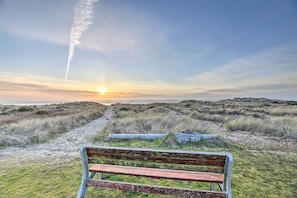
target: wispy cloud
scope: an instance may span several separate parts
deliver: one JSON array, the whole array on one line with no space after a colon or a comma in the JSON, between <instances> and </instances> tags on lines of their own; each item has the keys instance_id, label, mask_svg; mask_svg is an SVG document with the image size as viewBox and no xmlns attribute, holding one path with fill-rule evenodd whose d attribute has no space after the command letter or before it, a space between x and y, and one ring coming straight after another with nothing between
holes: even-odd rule
<instances>
[{"instance_id":1,"label":"wispy cloud","mask_svg":"<svg viewBox=\"0 0 297 198\"><path fill-rule=\"evenodd\" d=\"M58 93L62 93L85 94L92 94L97 93L94 91L76 90L72 90L61 87L60 88L56 87L52 87L50 86L37 84L29 83L21 83L23 82L17 83L5 81L0 81L1 86L0 87L0 91L19 92L23 92L34 91L42 93L51 93L53 94Z\"/></svg>"},{"instance_id":2,"label":"wispy cloud","mask_svg":"<svg viewBox=\"0 0 297 198\"><path fill-rule=\"evenodd\" d=\"M260 93L271 92L288 91L297 92L297 83L288 84L280 83L279 84L275 83L276 84L267 84L251 86L240 86L232 88L212 89L204 91L203 93L208 93L219 94L223 93L226 94L243 93L241 94L255 93L262 92Z\"/></svg>"},{"instance_id":3,"label":"wispy cloud","mask_svg":"<svg viewBox=\"0 0 297 198\"><path fill-rule=\"evenodd\" d=\"M268 50L255 54L237 59L234 60L229 63L215 68L203 73L188 78L189 81L193 82L198 83L203 86L218 86L222 85L226 86L235 85L254 84L253 81L263 82L261 84L266 84L271 82L265 82L265 79L270 79L274 77L276 78L282 74L290 73L294 73L297 78L297 47L296 43L288 44L287 46L279 47Z\"/></svg>"},{"instance_id":4,"label":"wispy cloud","mask_svg":"<svg viewBox=\"0 0 297 198\"><path fill-rule=\"evenodd\" d=\"M185 97L192 98L196 98L197 97L201 99L222 99L236 97L263 97L279 99L287 99L285 100L291 99L296 100L297 96L297 82L295 83L283 83L265 84L261 85L243 86L238 86L223 88L217 88L211 89L199 90L190 94L188 94L182 95Z\"/></svg>"},{"instance_id":5,"label":"wispy cloud","mask_svg":"<svg viewBox=\"0 0 297 198\"><path fill-rule=\"evenodd\" d=\"M41 85L26 83L16 83L4 81L0 81L1 86L0 87L0 91L19 91L19 92L31 90L44 90L45 88L48 89L48 87Z\"/></svg>"},{"instance_id":6,"label":"wispy cloud","mask_svg":"<svg viewBox=\"0 0 297 198\"><path fill-rule=\"evenodd\" d=\"M86 100L94 100L98 99L98 93L94 91L81 90L77 89L69 89L69 87L63 87L43 85L41 84L30 83L14 82L4 81L0 80L0 93L6 93L4 94L0 94L0 101L6 103L11 103L20 102L20 103L28 101L48 101L48 102L52 101L56 102L57 101L61 102L65 101Z\"/></svg>"}]
</instances>

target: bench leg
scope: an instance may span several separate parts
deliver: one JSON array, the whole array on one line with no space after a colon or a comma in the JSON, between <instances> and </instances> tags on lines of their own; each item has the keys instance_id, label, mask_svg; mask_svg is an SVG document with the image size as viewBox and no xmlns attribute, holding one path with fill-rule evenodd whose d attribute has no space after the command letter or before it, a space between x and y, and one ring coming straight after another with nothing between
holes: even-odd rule
<instances>
[{"instance_id":1,"label":"bench leg","mask_svg":"<svg viewBox=\"0 0 297 198\"><path fill-rule=\"evenodd\" d=\"M216 183L211 183L210 185L210 189L211 191L215 191L216 189Z\"/></svg>"},{"instance_id":2,"label":"bench leg","mask_svg":"<svg viewBox=\"0 0 297 198\"><path fill-rule=\"evenodd\" d=\"M223 184L218 184L218 185L220 189L220 191L223 191Z\"/></svg>"},{"instance_id":3,"label":"bench leg","mask_svg":"<svg viewBox=\"0 0 297 198\"><path fill-rule=\"evenodd\" d=\"M88 187L86 183L87 177L86 179L83 175L82 179L79 191L78 190L77 198L84 198ZM93 178L93 177L95 174L95 172L92 172L91 174L90 172L88 178Z\"/></svg>"},{"instance_id":4,"label":"bench leg","mask_svg":"<svg viewBox=\"0 0 297 198\"><path fill-rule=\"evenodd\" d=\"M98 179L103 180L104 178L103 173L101 172L99 173L98 174Z\"/></svg>"},{"instance_id":5,"label":"bench leg","mask_svg":"<svg viewBox=\"0 0 297 198\"><path fill-rule=\"evenodd\" d=\"M77 198L84 198L88 187L86 183L86 180L84 179L82 179L79 191L78 190Z\"/></svg>"}]
</instances>

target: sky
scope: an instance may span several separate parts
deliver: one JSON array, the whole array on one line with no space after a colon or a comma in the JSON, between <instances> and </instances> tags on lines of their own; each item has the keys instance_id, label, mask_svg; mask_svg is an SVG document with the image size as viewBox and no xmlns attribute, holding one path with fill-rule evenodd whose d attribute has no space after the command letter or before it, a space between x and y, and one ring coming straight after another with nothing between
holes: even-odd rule
<instances>
[{"instance_id":1,"label":"sky","mask_svg":"<svg viewBox=\"0 0 297 198\"><path fill-rule=\"evenodd\" d=\"M208 100L215 100L238 97L262 97L274 99L297 100L297 0L146 0L88 0L83 3L78 0L0 0L0 104L31 102L94 101L117 100L181 100L185 99Z\"/></svg>"}]
</instances>

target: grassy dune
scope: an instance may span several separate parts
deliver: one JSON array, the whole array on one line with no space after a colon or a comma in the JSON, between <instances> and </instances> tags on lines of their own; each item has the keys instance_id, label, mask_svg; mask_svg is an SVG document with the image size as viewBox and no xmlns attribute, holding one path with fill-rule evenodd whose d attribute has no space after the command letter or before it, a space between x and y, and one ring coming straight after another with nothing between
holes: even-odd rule
<instances>
[{"instance_id":1,"label":"grassy dune","mask_svg":"<svg viewBox=\"0 0 297 198\"><path fill-rule=\"evenodd\" d=\"M272 198L284 197L293 198L297 197L297 140L296 136L297 132L296 121L297 103L293 101L284 101L263 99L241 98L214 102L204 101L183 101L179 103L159 103L142 105L120 104L114 105L115 115L104 130L94 138L98 145L107 144L112 146L191 150L202 151L226 151L232 153L234 157L232 180L232 191L233 197L243 198L250 197ZM80 158L68 160L63 159L58 163L43 159L15 164L9 163L0 165L0 197L75 197L80 185L81 175L81 165ZM197 131L205 133L216 133L220 135L220 142L210 142L204 141L196 143L181 144L176 142L172 135L168 135L166 138L153 141L132 140L111 142L106 137L108 133L158 133L162 132L171 134L185 130ZM118 191L95 189L90 188L87 193L87 197L162 197L157 195L125 193ZM135 182L139 181L151 184L158 182L163 185L191 187L198 187L193 183L165 180L159 181L137 177L113 176L108 179L116 179ZM254 141L267 141L261 146L255 146ZM50 118L49 115L43 118ZM251 136L255 139L250 140Z\"/></svg>"},{"instance_id":2,"label":"grassy dune","mask_svg":"<svg viewBox=\"0 0 297 198\"><path fill-rule=\"evenodd\" d=\"M102 116L106 106L97 103L89 102L76 102L72 103L67 103L61 104L21 106L7 105L0 105L0 147L20 145L22 146L33 143L39 143L44 142L56 137L61 134L90 122L90 121Z\"/></svg>"},{"instance_id":3,"label":"grassy dune","mask_svg":"<svg viewBox=\"0 0 297 198\"><path fill-rule=\"evenodd\" d=\"M265 150L297 153L297 118L296 114L297 108L296 102L292 101L284 101L264 99L244 98L238 99L218 101L217 102L188 100L177 103L132 104L118 104L114 105L115 114L114 118L109 124L105 130L105 135L112 133L172 133L186 131L190 131L204 133L212 133L217 134L223 138L227 142L240 145L250 150ZM93 139L102 138L102 133Z\"/></svg>"},{"instance_id":4,"label":"grassy dune","mask_svg":"<svg viewBox=\"0 0 297 198\"><path fill-rule=\"evenodd\" d=\"M135 133L176 132L186 130L215 133L219 130L222 131L245 131L253 134L257 134L283 138L293 140L297 140L297 102L293 101L285 101L264 99L244 98L237 98L237 99L217 101L218 102L188 100L177 103L159 103L142 105L120 104L115 105L115 118L108 129L112 133Z\"/></svg>"}]
</instances>

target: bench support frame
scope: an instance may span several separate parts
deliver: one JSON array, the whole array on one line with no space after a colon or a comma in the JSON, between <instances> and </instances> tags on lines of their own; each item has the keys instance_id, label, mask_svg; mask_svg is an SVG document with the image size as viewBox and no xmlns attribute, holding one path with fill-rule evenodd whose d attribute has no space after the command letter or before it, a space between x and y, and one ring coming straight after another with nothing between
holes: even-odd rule
<instances>
[{"instance_id":1,"label":"bench support frame","mask_svg":"<svg viewBox=\"0 0 297 198\"><path fill-rule=\"evenodd\" d=\"M88 186L91 186L99 188L112 189L126 191L135 192L139 192L157 194L169 195L181 197L198 197L217 198L221 198L225 197L228 198L232 198L231 189L231 179L233 159L231 154L227 154L224 170L224 183L210 183L210 191L181 188L166 187L150 185L141 184L124 182L103 180L103 172L90 172L89 167L88 157L86 147L81 147L80 151L82 162L82 176L80 188L77 195L77 198L84 198L88 188ZM222 192L215 191L217 184ZM96 173L98 174L98 179L92 179ZM111 147L97 147L98 149L103 148L113 148ZM131 149L131 151L137 150L139 149ZM91 148L97 148L95 147L88 147ZM149 150L153 152L155 150ZM130 148L124 148L129 149Z\"/></svg>"}]
</instances>

